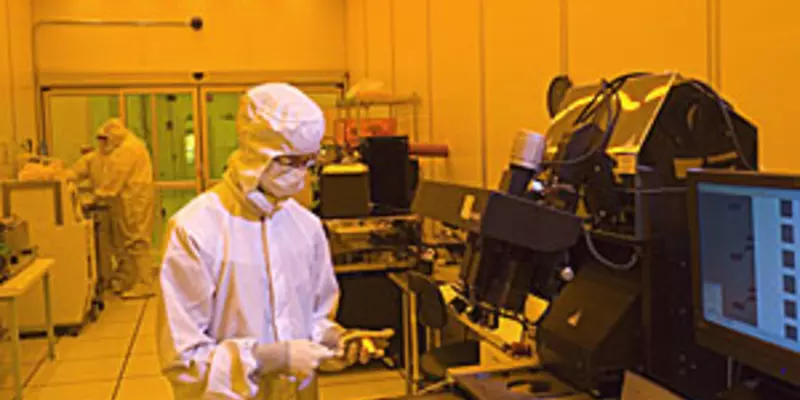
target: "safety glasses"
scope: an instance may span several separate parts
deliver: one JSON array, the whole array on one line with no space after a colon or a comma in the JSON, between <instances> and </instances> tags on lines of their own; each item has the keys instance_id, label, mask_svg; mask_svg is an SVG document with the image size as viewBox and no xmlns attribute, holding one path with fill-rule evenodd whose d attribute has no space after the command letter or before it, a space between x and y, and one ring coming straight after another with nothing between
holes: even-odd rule
<instances>
[{"instance_id":1,"label":"safety glasses","mask_svg":"<svg viewBox=\"0 0 800 400\"><path fill-rule=\"evenodd\" d=\"M317 159L317 154L302 154L300 155L280 155L275 157L273 161L279 165L287 167L298 168L306 168L310 167L314 165Z\"/></svg>"}]
</instances>

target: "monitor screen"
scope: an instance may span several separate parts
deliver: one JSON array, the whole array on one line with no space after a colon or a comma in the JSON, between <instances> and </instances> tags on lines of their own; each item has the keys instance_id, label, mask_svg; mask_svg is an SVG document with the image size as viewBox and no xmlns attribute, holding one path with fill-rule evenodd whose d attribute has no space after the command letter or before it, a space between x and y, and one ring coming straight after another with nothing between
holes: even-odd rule
<instances>
[{"instance_id":1,"label":"monitor screen","mask_svg":"<svg viewBox=\"0 0 800 400\"><path fill-rule=\"evenodd\" d=\"M800 300L797 283L800 251L800 191L776 188L700 181L696 187L696 206L699 274L702 315L706 322L795 353L800 352L800 341L798 337L798 304Z\"/></svg>"}]
</instances>

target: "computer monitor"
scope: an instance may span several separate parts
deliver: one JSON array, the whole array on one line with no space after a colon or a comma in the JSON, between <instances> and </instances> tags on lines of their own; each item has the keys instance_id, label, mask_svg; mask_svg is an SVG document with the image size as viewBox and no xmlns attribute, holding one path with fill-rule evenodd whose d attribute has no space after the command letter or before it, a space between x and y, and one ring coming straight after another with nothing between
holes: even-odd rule
<instances>
[{"instance_id":1,"label":"computer monitor","mask_svg":"<svg viewBox=\"0 0 800 400\"><path fill-rule=\"evenodd\" d=\"M782 176L751 172L719 171L692 171L689 175L689 218L692 247L695 335L698 344L792 385L800 385L800 288L798 284L800 266L800 177Z\"/></svg>"}]
</instances>

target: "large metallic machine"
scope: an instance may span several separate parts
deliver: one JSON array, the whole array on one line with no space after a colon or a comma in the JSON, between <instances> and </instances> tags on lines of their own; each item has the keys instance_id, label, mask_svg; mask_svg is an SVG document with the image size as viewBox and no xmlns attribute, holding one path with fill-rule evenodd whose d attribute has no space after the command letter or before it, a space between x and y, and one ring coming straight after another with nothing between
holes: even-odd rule
<instances>
[{"instance_id":1,"label":"large metallic machine","mask_svg":"<svg viewBox=\"0 0 800 400\"><path fill-rule=\"evenodd\" d=\"M471 231L462 274L462 294L471 304L471 318L490 327L498 314L521 312L521 300L527 292L551 300L549 311L536 324L536 346L543 370L577 390L597 397L614 397L620 393L624 370L636 371L692 399L709 399L724 386L727 369L723 358L695 345L693 334L691 277L686 202L686 178L689 168L752 169L757 167L757 129L704 83L675 74L632 74L594 85L567 87L552 103L552 122L544 138L532 133L522 133L515 146L515 156L503 183L504 192L487 192L425 182L419 190L414 209L421 214ZM462 385L472 398L482 398Z\"/></svg>"},{"instance_id":2,"label":"large metallic machine","mask_svg":"<svg viewBox=\"0 0 800 400\"><path fill-rule=\"evenodd\" d=\"M23 181L8 180L0 182L0 209L4 218L16 217L27 222L30 242L35 244L35 256L53 259L55 263L51 272L53 281L53 320L58 330L76 334L96 311L95 292L97 281L96 257L93 221L86 220L76 201L77 196L68 182L59 180ZM31 311L20 315L20 326L23 333L42 333L45 321L42 304L43 298L40 285L20 298L20 307ZM26 247L15 242L12 247ZM4 315L5 311L0 311L0 315Z\"/></svg>"},{"instance_id":3,"label":"large metallic machine","mask_svg":"<svg viewBox=\"0 0 800 400\"><path fill-rule=\"evenodd\" d=\"M0 283L4 282L23 270L35 260L36 254L36 248L31 244L28 226L28 222L12 216L7 218L0 219Z\"/></svg>"}]
</instances>

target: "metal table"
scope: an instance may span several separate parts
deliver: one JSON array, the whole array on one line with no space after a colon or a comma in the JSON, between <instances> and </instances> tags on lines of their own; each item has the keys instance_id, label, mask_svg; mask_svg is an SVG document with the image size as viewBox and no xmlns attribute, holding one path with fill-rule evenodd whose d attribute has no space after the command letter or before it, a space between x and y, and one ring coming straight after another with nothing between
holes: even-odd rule
<instances>
[{"instance_id":1,"label":"metal table","mask_svg":"<svg viewBox=\"0 0 800 400\"><path fill-rule=\"evenodd\" d=\"M419 368L419 340L417 328L418 305L416 295L409 287L408 275L402 272L388 273L389 278L401 289L403 296L403 330L404 352L407 361L405 367L404 375L406 382L406 395L416 395L419 391L419 384L421 380ZM448 315L460 324L476 334L482 340L502 350L506 342L506 338L486 328L472 322L467 317L456 312L452 308L447 307ZM433 279L439 283L441 288L458 280L458 274L451 270L445 269L434 269ZM495 368L506 369L509 365L522 366L538 365L538 357L513 360L509 358L509 362ZM441 340L441 333L426 329L426 341L428 348L437 347ZM452 370L455 374L473 372L472 367L464 367ZM486 370L487 366L476 366L475 368Z\"/></svg>"},{"instance_id":2,"label":"metal table","mask_svg":"<svg viewBox=\"0 0 800 400\"><path fill-rule=\"evenodd\" d=\"M38 259L20 273L0 285L0 301L8 305L10 318L9 325L9 332L12 344L12 365L14 380L15 400L22 400L21 352L20 333L17 304L18 298L30 290L40 279L43 285L45 320L48 344L48 356L50 360L55 360L55 346L56 340L53 326L50 283L50 270L54 263L54 259Z\"/></svg>"},{"instance_id":3,"label":"metal table","mask_svg":"<svg viewBox=\"0 0 800 400\"><path fill-rule=\"evenodd\" d=\"M410 289L407 275L404 273L391 273L387 276L402 290L402 318L405 367L404 376L406 383L406 395L416 395L418 391L418 383L420 382L419 361L419 340L416 328L418 324L417 319L417 303L416 294Z\"/></svg>"},{"instance_id":4,"label":"metal table","mask_svg":"<svg viewBox=\"0 0 800 400\"><path fill-rule=\"evenodd\" d=\"M394 272L387 275L402 291L402 317L405 364L404 376L406 381L406 394L411 395L416 395L419 389L418 385L421 381L419 366L419 338L417 328L418 324L417 320L418 312L416 294L409 287L408 275L406 273ZM443 283L452 282L458 279L458 274L446 269L435 269L433 277L436 281ZM435 332L426 328L426 342L428 349L438 346L441 340L441 332Z\"/></svg>"}]
</instances>

